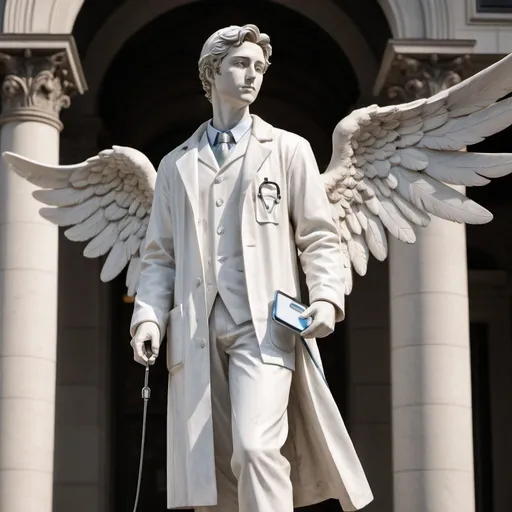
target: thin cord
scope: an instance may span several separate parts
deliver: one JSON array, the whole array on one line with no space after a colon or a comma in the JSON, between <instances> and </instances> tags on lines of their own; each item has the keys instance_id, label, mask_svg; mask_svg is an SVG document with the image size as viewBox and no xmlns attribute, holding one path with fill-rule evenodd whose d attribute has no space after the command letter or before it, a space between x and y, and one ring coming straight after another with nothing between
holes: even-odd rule
<instances>
[{"instance_id":1,"label":"thin cord","mask_svg":"<svg viewBox=\"0 0 512 512\"><path fill-rule=\"evenodd\" d=\"M138 504L139 499L142 475L143 462L146 431L147 409L149 399L151 395L151 390L148 385L149 381L149 363L147 361L145 371L144 386L141 393L144 401L143 412L142 432L141 447L139 466L137 485L135 501L134 505L133 512L136 512Z\"/></svg>"},{"instance_id":2,"label":"thin cord","mask_svg":"<svg viewBox=\"0 0 512 512\"><path fill-rule=\"evenodd\" d=\"M316 361L312 352L305 338L301 337L301 339L312 361L314 365L317 369L325 383L329 388L325 375L317 361Z\"/></svg>"}]
</instances>

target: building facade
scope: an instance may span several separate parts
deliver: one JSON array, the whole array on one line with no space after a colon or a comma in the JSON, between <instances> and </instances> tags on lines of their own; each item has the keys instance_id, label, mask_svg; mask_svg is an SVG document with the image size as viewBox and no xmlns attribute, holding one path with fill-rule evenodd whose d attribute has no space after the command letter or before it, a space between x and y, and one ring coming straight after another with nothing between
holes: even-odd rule
<instances>
[{"instance_id":1,"label":"building facade","mask_svg":"<svg viewBox=\"0 0 512 512\"><path fill-rule=\"evenodd\" d=\"M274 125L299 133L311 142L321 169L329 162L332 129L353 107L413 100L444 89L512 52L512 3L498 0L284 0L248 2L171 0L6 0L0 2L2 93L0 147L47 163L77 163L116 143L143 150L155 164L211 115L197 75L197 60L203 42L215 29L231 24L255 23L272 38L274 56L254 111ZM434 220L412 247L390 240L390 258L383 264L373 260L365 277L357 279L347 303L347 318L321 346L329 382L376 494L368 512L509 512L512 507L509 461L512 457L512 354L510 284L512 241L507 235L512 215L512 178L506 177L466 193L496 215L490 225L466 227ZM58 229L40 219L31 187L9 171L1 161L0 172L0 512L119 512L131 509L135 493L141 427L143 371L133 360L128 329L132 306L124 294L124 275L105 285L99 278L102 260L82 257L83 244L68 241ZM163 356L151 373L151 396L141 510L165 511L165 407L166 373ZM510 153L512 130L506 130L467 150ZM339 510L339 504L330 502L310 508L320 512Z\"/></svg>"}]
</instances>

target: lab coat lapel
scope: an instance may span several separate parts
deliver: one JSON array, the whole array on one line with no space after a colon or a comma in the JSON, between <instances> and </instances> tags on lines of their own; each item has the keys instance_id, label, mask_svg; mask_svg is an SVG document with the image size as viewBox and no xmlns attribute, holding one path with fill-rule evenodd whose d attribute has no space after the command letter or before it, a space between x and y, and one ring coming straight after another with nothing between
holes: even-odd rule
<instances>
[{"instance_id":1,"label":"lab coat lapel","mask_svg":"<svg viewBox=\"0 0 512 512\"><path fill-rule=\"evenodd\" d=\"M256 115L252 115L253 120L252 131L243 163L241 172L242 176L242 183L240 207L240 214L242 212L247 190L252 181L272 151L272 144L273 140L272 133L272 126L264 121Z\"/></svg>"},{"instance_id":2,"label":"lab coat lapel","mask_svg":"<svg viewBox=\"0 0 512 512\"><path fill-rule=\"evenodd\" d=\"M203 163L209 167L216 172L218 172L219 168L217 160L214 154L208 139L207 130L205 130L199 142L198 153L198 159Z\"/></svg>"},{"instance_id":3,"label":"lab coat lapel","mask_svg":"<svg viewBox=\"0 0 512 512\"><path fill-rule=\"evenodd\" d=\"M182 147L180 150L183 154L176 161L178 172L184 184L189 201L191 205L194 217L197 221L198 213L198 149L201 138L206 128L206 121L195 132Z\"/></svg>"}]
</instances>

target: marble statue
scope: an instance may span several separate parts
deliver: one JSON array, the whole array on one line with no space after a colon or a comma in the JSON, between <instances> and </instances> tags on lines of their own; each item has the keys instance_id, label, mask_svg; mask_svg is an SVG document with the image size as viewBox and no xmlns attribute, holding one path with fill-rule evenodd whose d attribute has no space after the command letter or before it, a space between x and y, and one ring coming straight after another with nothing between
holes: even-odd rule
<instances>
[{"instance_id":1,"label":"marble statue","mask_svg":"<svg viewBox=\"0 0 512 512\"><path fill-rule=\"evenodd\" d=\"M115 146L73 166L48 166L9 152L2 155L13 171L38 187L33 197L50 207L41 209L41 216L60 226L69 226L64 235L72 241L87 242L83 255L92 259L107 254L100 278L109 282L127 267L128 294L136 296L131 331L134 359L143 364L156 361L165 334L167 342L168 393L167 466L168 508L195 508L199 511L285 512L330 498L337 498L345 511L362 510L374 497L334 399L301 339L271 320L273 294L278 289L310 305L303 316L314 320L303 334L315 360L320 361L316 339L326 337L344 317L344 299L352 290L352 271L364 276L371 253L378 261L387 258L389 234L407 243L415 242L415 230L428 225L432 215L455 222L479 224L491 221L492 214L448 185L479 186L512 172L512 154L474 154L463 149L512 124L512 99L499 100L512 90L512 55L470 78L427 99L385 107L374 105L353 111L334 128L332 158L326 171L320 175L311 147L303 137L274 127L248 111L258 95L272 52L269 37L253 25L227 27L214 33L205 43L199 59L199 75L214 114L185 141L164 157L157 173L148 158L133 148ZM299 296L299 269L304 272L309 296Z\"/></svg>"}]
</instances>

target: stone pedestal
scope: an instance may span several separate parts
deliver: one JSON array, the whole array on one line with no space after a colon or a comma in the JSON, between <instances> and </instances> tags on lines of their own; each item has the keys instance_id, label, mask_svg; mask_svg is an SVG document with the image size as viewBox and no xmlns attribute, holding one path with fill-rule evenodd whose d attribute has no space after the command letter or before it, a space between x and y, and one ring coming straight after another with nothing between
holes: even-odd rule
<instances>
[{"instance_id":1,"label":"stone pedestal","mask_svg":"<svg viewBox=\"0 0 512 512\"><path fill-rule=\"evenodd\" d=\"M427 228L417 230L417 243L410 246L390 237L390 289L392 412L394 491L394 512L474 512L474 492L470 357L465 226L434 218ZM407 53L405 44L390 58L394 45L387 48L388 69L381 72L379 85L390 100L397 102L410 101L433 94L459 82L467 68L470 45L467 41L447 46L433 42L426 42L424 55L417 41Z\"/></svg>"},{"instance_id":2,"label":"stone pedestal","mask_svg":"<svg viewBox=\"0 0 512 512\"><path fill-rule=\"evenodd\" d=\"M0 165L0 510L12 512L52 512L57 321L57 300L58 228L40 217L38 211L41 206L30 194L35 188L7 169L2 159ZM60 110L70 105L70 92L83 92L84 81L77 69L77 55L72 39L68 36L49 37L45 42L32 37L0 37L0 62L2 66L2 104L0 144L1 151L12 151L42 162L59 163L59 133L62 127L59 117Z\"/></svg>"}]
</instances>

